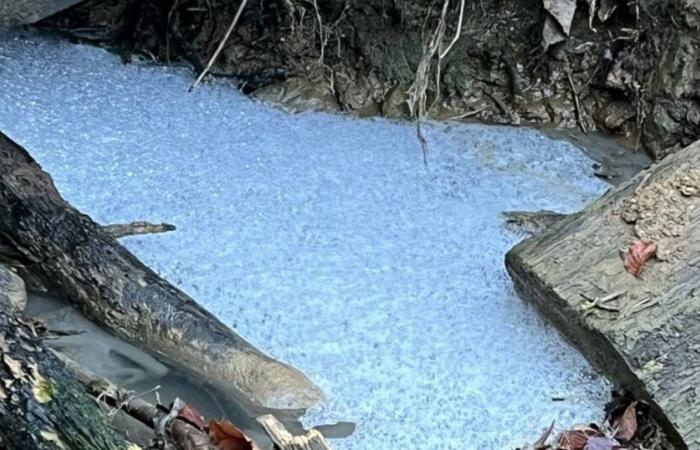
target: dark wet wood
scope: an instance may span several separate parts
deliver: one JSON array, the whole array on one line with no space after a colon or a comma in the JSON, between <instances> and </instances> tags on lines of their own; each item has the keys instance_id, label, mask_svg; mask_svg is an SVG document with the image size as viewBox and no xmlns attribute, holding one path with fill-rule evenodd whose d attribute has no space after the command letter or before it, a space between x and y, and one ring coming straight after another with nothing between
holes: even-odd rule
<instances>
[{"instance_id":1,"label":"dark wet wood","mask_svg":"<svg viewBox=\"0 0 700 450\"><path fill-rule=\"evenodd\" d=\"M93 400L53 354L35 337L32 329L18 317L10 305L0 302L0 448L7 449L40 450L49 449L122 450L129 448L129 443L109 426Z\"/></svg>"},{"instance_id":2,"label":"dark wet wood","mask_svg":"<svg viewBox=\"0 0 700 450\"><path fill-rule=\"evenodd\" d=\"M8 26L34 23L76 4L80 3L85 0L2 0L0 3L0 28Z\"/></svg>"},{"instance_id":3,"label":"dark wet wood","mask_svg":"<svg viewBox=\"0 0 700 450\"><path fill-rule=\"evenodd\" d=\"M193 372L206 381L235 398L240 398L240 393L256 405L281 409L301 409L315 404L321 397L320 391L298 370L270 358L253 347L193 300L149 269L87 216L74 209L61 198L51 179L33 160L26 151L0 133L0 237L15 248L28 262L54 282L67 297L89 316L113 332L147 351L158 354L170 361Z\"/></svg>"},{"instance_id":4,"label":"dark wet wood","mask_svg":"<svg viewBox=\"0 0 700 450\"><path fill-rule=\"evenodd\" d=\"M696 142L606 194L580 213L567 217L544 232L522 242L509 252L506 258L507 267L521 296L534 304L568 337L578 346L591 362L639 398L649 401L669 434L681 448L700 449L700 294L700 142ZM646 262L638 279L624 269L622 255L630 245L639 240L654 241L658 248L658 257Z\"/></svg>"}]
</instances>

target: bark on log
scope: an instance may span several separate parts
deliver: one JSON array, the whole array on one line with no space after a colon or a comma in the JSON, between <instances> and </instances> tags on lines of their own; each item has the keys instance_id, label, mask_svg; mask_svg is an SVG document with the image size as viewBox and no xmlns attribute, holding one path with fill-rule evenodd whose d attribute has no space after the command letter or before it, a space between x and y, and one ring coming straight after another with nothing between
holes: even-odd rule
<instances>
[{"instance_id":1,"label":"bark on log","mask_svg":"<svg viewBox=\"0 0 700 450\"><path fill-rule=\"evenodd\" d=\"M31 328L18 318L10 305L0 302L0 436L0 448L7 449L38 450L52 449L127 450L131 445L109 426L93 399L85 393L81 386L64 367L60 361L34 337Z\"/></svg>"},{"instance_id":2,"label":"bark on log","mask_svg":"<svg viewBox=\"0 0 700 450\"><path fill-rule=\"evenodd\" d=\"M0 234L37 267L60 287L65 295L91 317L115 333L145 350L157 353L181 366L188 368L219 389L239 399L241 393L255 404L274 409L300 409L312 406L322 397L321 392L299 371L265 355L241 338L193 300L149 269L85 215L81 214L62 199L49 177L23 149L0 133Z\"/></svg>"},{"instance_id":3,"label":"bark on log","mask_svg":"<svg viewBox=\"0 0 700 450\"><path fill-rule=\"evenodd\" d=\"M85 0L0 0L0 28L17 25L34 23L69 7L80 3Z\"/></svg>"},{"instance_id":4,"label":"bark on log","mask_svg":"<svg viewBox=\"0 0 700 450\"><path fill-rule=\"evenodd\" d=\"M700 140L605 195L582 212L566 218L546 232L523 241L508 253L505 263L522 298L534 303L593 363L637 397L649 401L665 430L680 448L700 449L700 307ZM657 245L657 257L644 264L639 278L626 271L622 256L632 244L639 241L651 241Z\"/></svg>"}]
</instances>

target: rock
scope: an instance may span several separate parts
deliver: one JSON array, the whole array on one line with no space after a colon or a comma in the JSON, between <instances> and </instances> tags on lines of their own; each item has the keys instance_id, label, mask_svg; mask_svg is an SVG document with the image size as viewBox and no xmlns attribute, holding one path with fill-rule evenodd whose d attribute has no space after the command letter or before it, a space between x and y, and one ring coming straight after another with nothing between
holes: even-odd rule
<instances>
[{"instance_id":1,"label":"rock","mask_svg":"<svg viewBox=\"0 0 700 450\"><path fill-rule=\"evenodd\" d=\"M680 0L680 6L681 16L685 25L689 28L697 30L700 29L700 0Z\"/></svg>"},{"instance_id":2,"label":"rock","mask_svg":"<svg viewBox=\"0 0 700 450\"><path fill-rule=\"evenodd\" d=\"M627 101L611 101L610 103L606 103L602 108L595 110L595 117L597 122L604 125L607 130L612 131L620 127L623 123L632 118L635 117L636 113L633 106Z\"/></svg>"},{"instance_id":3,"label":"rock","mask_svg":"<svg viewBox=\"0 0 700 450\"><path fill-rule=\"evenodd\" d=\"M669 50L665 57L659 64L660 72L659 93L676 99L687 98L693 98L700 99L700 43L695 39L688 35L679 35L671 41Z\"/></svg>"},{"instance_id":4,"label":"rock","mask_svg":"<svg viewBox=\"0 0 700 450\"><path fill-rule=\"evenodd\" d=\"M0 265L0 303L10 304L12 308L18 312L22 312L25 308L27 300L27 294L24 281L15 273L4 265Z\"/></svg>"},{"instance_id":5,"label":"rock","mask_svg":"<svg viewBox=\"0 0 700 450\"><path fill-rule=\"evenodd\" d=\"M280 82L271 84L255 91L250 95L259 100L272 103L289 112L296 113L306 111L317 111L338 112L340 108L336 99L328 87L322 83L313 82L303 78L293 77Z\"/></svg>"},{"instance_id":6,"label":"rock","mask_svg":"<svg viewBox=\"0 0 700 450\"><path fill-rule=\"evenodd\" d=\"M410 113L407 102L408 96L406 92L407 88L403 85L399 84L388 92L383 104L382 105L382 112L383 116L394 119L405 119L410 118Z\"/></svg>"},{"instance_id":7,"label":"rock","mask_svg":"<svg viewBox=\"0 0 700 450\"><path fill-rule=\"evenodd\" d=\"M604 196L581 212L563 219L541 234L537 234L514 247L506 257L506 265L517 290L525 300L531 302L571 340L591 362L634 396L649 403L656 417L678 448L700 449L700 351L700 255L700 140L671 155ZM643 263L639 277L627 272L621 254L640 241L655 243L656 257Z\"/></svg>"}]
</instances>

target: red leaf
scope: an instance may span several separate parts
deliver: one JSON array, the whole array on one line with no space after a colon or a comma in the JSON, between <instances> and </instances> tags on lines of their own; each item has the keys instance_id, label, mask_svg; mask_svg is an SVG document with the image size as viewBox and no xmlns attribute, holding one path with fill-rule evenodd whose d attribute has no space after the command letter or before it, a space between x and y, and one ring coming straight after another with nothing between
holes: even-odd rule
<instances>
[{"instance_id":1,"label":"red leaf","mask_svg":"<svg viewBox=\"0 0 700 450\"><path fill-rule=\"evenodd\" d=\"M640 240L631 245L624 257L624 266L627 271L636 277L639 276L642 266L648 259L655 255L657 248L656 244L654 242L642 241Z\"/></svg>"},{"instance_id":2,"label":"red leaf","mask_svg":"<svg viewBox=\"0 0 700 450\"><path fill-rule=\"evenodd\" d=\"M603 436L598 430L588 427L579 429L564 431L560 436L558 440L559 450L584 450L590 438Z\"/></svg>"},{"instance_id":3,"label":"red leaf","mask_svg":"<svg viewBox=\"0 0 700 450\"><path fill-rule=\"evenodd\" d=\"M215 445L221 450L259 450L259 447L255 443L233 424L226 420L217 421L212 419L209 424L210 435Z\"/></svg>"},{"instance_id":4,"label":"red leaf","mask_svg":"<svg viewBox=\"0 0 700 450\"><path fill-rule=\"evenodd\" d=\"M177 418L182 419L189 423L197 428L202 431L206 429L207 425L204 421L201 415L192 407L186 404L180 410Z\"/></svg>"},{"instance_id":5,"label":"red leaf","mask_svg":"<svg viewBox=\"0 0 700 450\"><path fill-rule=\"evenodd\" d=\"M636 413L636 408L637 402L635 401L630 404L625 410L623 414L615 426L617 430L615 437L623 441L629 441L633 438L637 431L638 427Z\"/></svg>"},{"instance_id":6,"label":"red leaf","mask_svg":"<svg viewBox=\"0 0 700 450\"><path fill-rule=\"evenodd\" d=\"M562 450L583 450L588 442L589 436L582 431L578 430L570 430L562 433L558 441L559 448Z\"/></svg>"}]
</instances>

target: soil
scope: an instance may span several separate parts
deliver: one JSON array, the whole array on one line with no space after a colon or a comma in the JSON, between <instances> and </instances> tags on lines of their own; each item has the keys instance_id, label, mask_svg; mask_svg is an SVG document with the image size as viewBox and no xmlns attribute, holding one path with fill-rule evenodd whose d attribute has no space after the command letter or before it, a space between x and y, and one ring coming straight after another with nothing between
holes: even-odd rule
<instances>
[{"instance_id":1,"label":"soil","mask_svg":"<svg viewBox=\"0 0 700 450\"><path fill-rule=\"evenodd\" d=\"M568 38L543 50L543 28L548 14L541 0L504 1L498 0L467 1L461 37L440 64L439 89L436 85L436 60L433 64L427 91L430 118L443 119L466 114L491 123L526 124L548 124L564 128L600 131L627 138L635 148L643 148L658 159L700 138L700 2L696 0L641 0L638 4L621 0L601 0L591 22L588 3L579 1ZM323 84L343 110L363 116L409 117L406 91L414 81L425 43L440 19L442 3L419 0L317 0L281 0L247 3L243 16L213 69L214 74L237 78L246 93L292 78ZM190 60L198 73L215 51L237 9L239 3L222 0L91 0L42 22L47 26L118 50L127 62L136 53L161 61ZM446 42L454 36L460 4L453 0L447 14Z\"/></svg>"}]
</instances>

